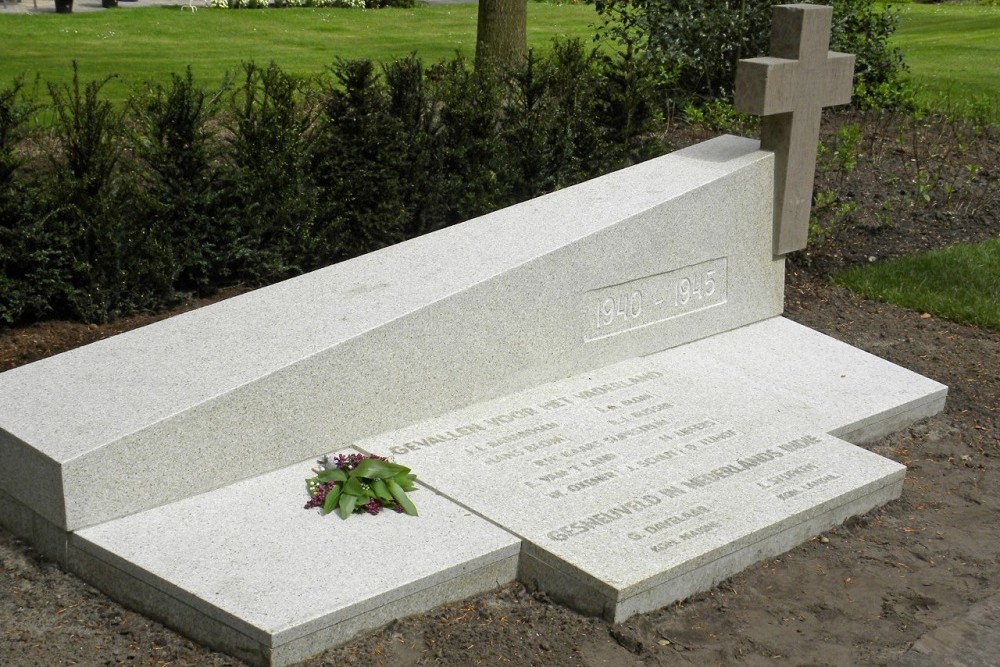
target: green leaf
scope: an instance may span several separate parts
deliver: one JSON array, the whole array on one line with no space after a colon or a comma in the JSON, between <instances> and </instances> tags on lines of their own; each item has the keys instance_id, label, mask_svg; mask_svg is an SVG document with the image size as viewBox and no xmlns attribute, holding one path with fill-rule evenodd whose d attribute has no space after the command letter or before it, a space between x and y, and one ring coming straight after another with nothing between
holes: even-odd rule
<instances>
[{"instance_id":1,"label":"green leaf","mask_svg":"<svg viewBox=\"0 0 1000 667\"><path fill-rule=\"evenodd\" d=\"M414 483L417 475L401 473L392 478L403 490L408 492L414 490L416 487Z\"/></svg>"},{"instance_id":2,"label":"green leaf","mask_svg":"<svg viewBox=\"0 0 1000 667\"><path fill-rule=\"evenodd\" d=\"M347 481L347 475L344 471L337 468L333 468L331 469L327 469L319 473L315 479L316 479L322 482L343 482Z\"/></svg>"},{"instance_id":3,"label":"green leaf","mask_svg":"<svg viewBox=\"0 0 1000 667\"><path fill-rule=\"evenodd\" d=\"M350 477L344 485L344 492L356 496L368 498L373 496L372 490L364 488L362 480L356 477Z\"/></svg>"},{"instance_id":4,"label":"green leaf","mask_svg":"<svg viewBox=\"0 0 1000 667\"><path fill-rule=\"evenodd\" d=\"M372 490L378 499L384 501L391 502L393 498L387 487L385 482L380 479L378 480L374 480L371 485Z\"/></svg>"},{"instance_id":5,"label":"green leaf","mask_svg":"<svg viewBox=\"0 0 1000 667\"><path fill-rule=\"evenodd\" d=\"M328 514L333 511L338 499L341 495L342 489L342 485L337 485L327 493L323 506L323 513Z\"/></svg>"},{"instance_id":6,"label":"green leaf","mask_svg":"<svg viewBox=\"0 0 1000 667\"><path fill-rule=\"evenodd\" d=\"M346 520L353 512L356 506L358 498L356 496L346 493L341 495L339 503L339 514L342 519Z\"/></svg>"},{"instance_id":7,"label":"green leaf","mask_svg":"<svg viewBox=\"0 0 1000 667\"><path fill-rule=\"evenodd\" d=\"M364 459L351 473L351 477L363 477L371 479L388 479L400 473L404 473L409 472L409 469L401 465L377 459Z\"/></svg>"},{"instance_id":8,"label":"green leaf","mask_svg":"<svg viewBox=\"0 0 1000 667\"><path fill-rule=\"evenodd\" d=\"M413 516L417 516L417 511L414 505L409 499L399 484L394 479L390 479L385 483L394 499L400 504L406 513Z\"/></svg>"}]
</instances>

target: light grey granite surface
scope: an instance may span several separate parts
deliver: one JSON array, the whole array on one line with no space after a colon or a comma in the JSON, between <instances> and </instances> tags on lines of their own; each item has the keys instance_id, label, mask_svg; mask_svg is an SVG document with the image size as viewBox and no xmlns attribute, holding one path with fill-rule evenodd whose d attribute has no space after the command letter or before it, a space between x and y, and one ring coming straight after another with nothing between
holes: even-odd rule
<instances>
[{"instance_id":1,"label":"light grey granite surface","mask_svg":"<svg viewBox=\"0 0 1000 667\"><path fill-rule=\"evenodd\" d=\"M783 263L770 255L770 199L772 156L747 139L721 138L383 250L0 374L0 488L61 528L74 530L273 470L332 448L456 408L634 356L651 353L776 315L782 308Z\"/></svg>"}]
</instances>

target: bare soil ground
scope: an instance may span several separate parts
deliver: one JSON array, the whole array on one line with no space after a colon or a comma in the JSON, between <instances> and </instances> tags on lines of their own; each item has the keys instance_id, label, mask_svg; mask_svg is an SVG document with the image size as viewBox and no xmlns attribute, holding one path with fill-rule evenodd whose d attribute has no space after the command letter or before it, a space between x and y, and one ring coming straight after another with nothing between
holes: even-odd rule
<instances>
[{"instance_id":1,"label":"bare soil ground","mask_svg":"<svg viewBox=\"0 0 1000 667\"><path fill-rule=\"evenodd\" d=\"M713 590L618 625L576 614L517 584L421 615L397 620L388 627L303 663L307 665L616 665L890 665L918 638L1000 589L1000 334L865 300L830 284L831 273L847 266L1000 235L1000 155L996 133L934 119L914 123L890 116L850 114L832 117L824 124L827 147L815 190L838 193L820 213L812 246L788 261L786 316L950 386L945 412L871 445L870 449L909 466L902 498L727 580ZM45 560L7 532L0 529L0 665L240 665L235 659L208 651L163 626L125 608ZM0 371L152 321L142 315L101 327L51 321L0 333ZM844 125L861 124L865 137L853 150L857 166L844 168L845 147L834 131ZM317 562L317 576L349 576L349 572L327 570ZM824 158L841 165L823 168Z\"/></svg>"}]
</instances>

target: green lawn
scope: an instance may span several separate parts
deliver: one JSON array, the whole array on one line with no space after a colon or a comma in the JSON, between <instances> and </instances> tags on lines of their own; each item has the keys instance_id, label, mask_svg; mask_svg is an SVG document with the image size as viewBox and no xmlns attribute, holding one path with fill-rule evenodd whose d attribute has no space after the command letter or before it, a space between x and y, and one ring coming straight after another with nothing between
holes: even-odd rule
<instances>
[{"instance_id":1,"label":"green lawn","mask_svg":"<svg viewBox=\"0 0 1000 667\"><path fill-rule=\"evenodd\" d=\"M885 301L955 321L982 326L1000 331L1000 239L974 245L962 245L848 271L838 276L835 281L868 298Z\"/></svg>"},{"instance_id":2,"label":"green lawn","mask_svg":"<svg viewBox=\"0 0 1000 667\"><path fill-rule=\"evenodd\" d=\"M901 11L901 22L893 42L902 49L909 64L915 81L921 88L920 96L924 102L934 103L944 98L959 107L976 102L992 105L993 118L1000 117L998 106L1000 98L1000 6L914 4L896 5Z\"/></svg>"},{"instance_id":3,"label":"green lawn","mask_svg":"<svg viewBox=\"0 0 1000 667\"><path fill-rule=\"evenodd\" d=\"M38 74L43 81L69 81L71 60L78 60L84 81L115 71L129 81L166 80L171 72L182 72L189 63L200 80L211 84L249 58L265 62L272 60L291 72L303 74L319 72L336 57L390 59L416 51L427 63L450 57L457 52L473 55L477 8L472 4L371 11L309 8L272 10L203 10L195 14L176 8L134 8L67 15L45 14L0 14L0 44L4 44L0 65L0 85L23 73L31 80ZM924 100L937 100L943 95L960 100L1000 100L1000 7L995 6L898 4L903 18L894 42L903 49ZM529 2L529 40L534 48L545 49L554 35L590 39L596 16L592 5ZM118 85L108 92L123 97L124 86Z\"/></svg>"},{"instance_id":4,"label":"green lawn","mask_svg":"<svg viewBox=\"0 0 1000 667\"><path fill-rule=\"evenodd\" d=\"M221 80L225 72L237 70L241 62L251 59L266 63L273 60L286 70L298 74L319 73L337 57L388 60L415 52L428 63L451 57L458 51L469 57L474 56L477 9L475 5L449 5L412 9L354 10L331 8L313 8L253 10L207 10L191 13L176 7L133 8L66 15L48 14L0 14L0 41L4 55L0 59L0 85L6 85L16 75L25 74L30 82L37 74L44 82L65 82L71 80L71 61L77 59L84 82L114 72L131 82L164 81L190 64L197 78L209 85ZM530 2L528 24L529 42L533 48L545 49L556 35L590 39L596 16L593 5L560 5ZM126 89L118 83L107 91L114 97L123 97Z\"/></svg>"},{"instance_id":5,"label":"green lawn","mask_svg":"<svg viewBox=\"0 0 1000 667\"><path fill-rule=\"evenodd\" d=\"M901 6L901 23L893 42L903 50L918 89L918 99L927 105L961 113L971 113L1000 122L1000 6L906 4ZM838 276L835 281L868 298L884 301L955 321L987 327L1000 331L1000 239L982 244L956 247L909 257L896 261L853 269Z\"/></svg>"}]
</instances>

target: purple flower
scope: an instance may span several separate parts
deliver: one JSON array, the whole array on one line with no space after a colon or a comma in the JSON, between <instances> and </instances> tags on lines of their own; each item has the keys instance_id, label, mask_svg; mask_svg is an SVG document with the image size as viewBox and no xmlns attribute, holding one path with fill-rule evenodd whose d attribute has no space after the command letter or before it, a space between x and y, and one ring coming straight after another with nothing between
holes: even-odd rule
<instances>
[{"instance_id":1,"label":"purple flower","mask_svg":"<svg viewBox=\"0 0 1000 667\"><path fill-rule=\"evenodd\" d=\"M378 500L373 497L363 507L366 512L372 515L377 515L381 511L382 507Z\"/></svg>"},{"instance_id":2,"label":"purple flower","mask_svg":"<svg viewBox=\"0 0 1000 667\"><path fill-rule=\"evenodd\" d=\"M304 507L304 509L311 509L317 507L322 507L330 490L331 490L336 486L336 482L325 482L317 485L313 494Z\"/></svg>"}]
</instances>

